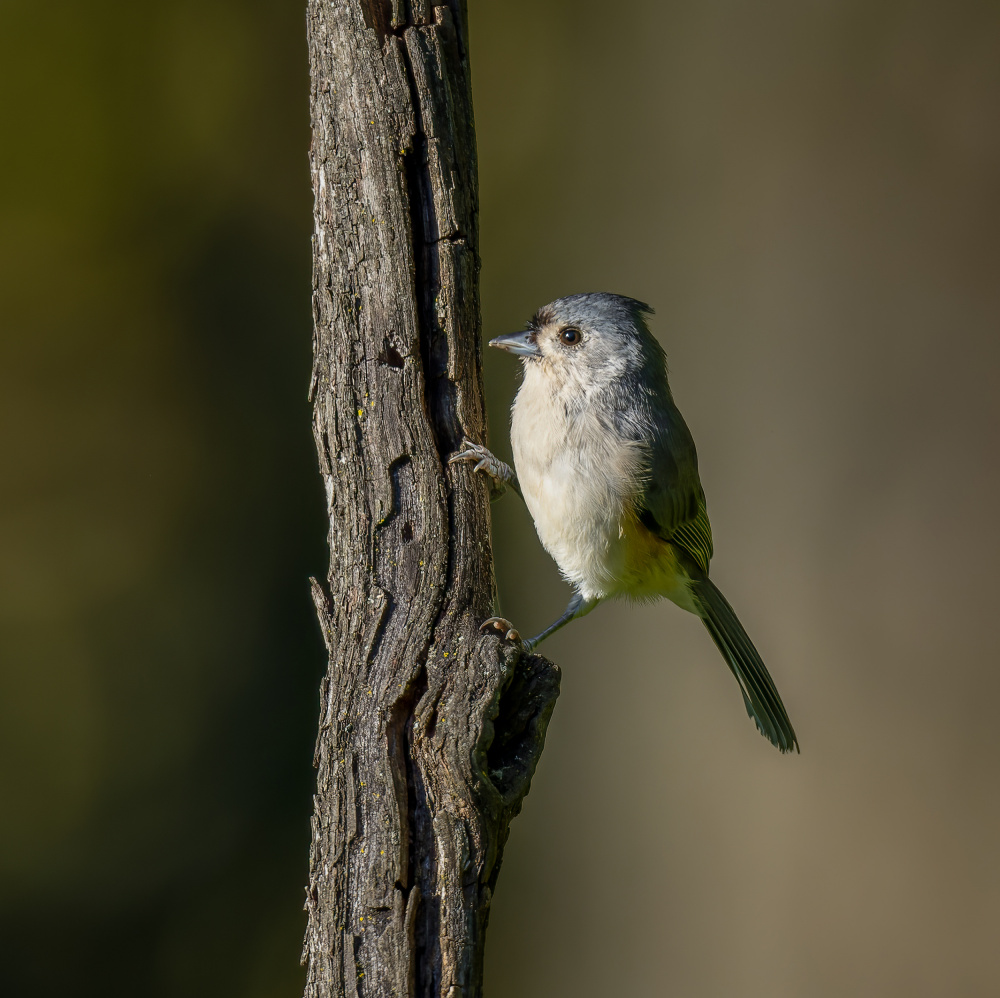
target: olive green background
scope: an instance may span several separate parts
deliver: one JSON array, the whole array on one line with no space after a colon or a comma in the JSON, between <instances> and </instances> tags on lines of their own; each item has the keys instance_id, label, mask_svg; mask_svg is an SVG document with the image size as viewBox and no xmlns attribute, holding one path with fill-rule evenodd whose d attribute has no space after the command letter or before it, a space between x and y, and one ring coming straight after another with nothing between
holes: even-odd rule
<instances>
[{"instance_id":1,"label":"olive green background","mask_svg":"<svg viewBox=\"0 0 1000 998\"><path fill-rule=\"evenodd\" d=\"M490 998L569 996L991 996L1000 992L1000 654L996 625L1000 600L1000 7L994 3L780 2L630 3L470 0L482 196L483 310L486 336L518 328L540 303L577 290L614 290L652 303L678 401L696 437L718 546L713 571L768 661L802 741L801 757L781 757L754 731L727 670L698 622L670 606L605 606L552 639L545 651L564 667L563 689L532 791L513 828L492 916L486 975ZM298 994L317 680L324 664L305 579L325 571L324 519L306 400L310 346L308 124L303 4L263 0L176 0L168 5L7 1L0 10L0 859L0 989L6 995L284 998ZM514 498L493 506L503 610L530 633L554 618L569 596ZM490 352L486 368L495 449L503 455L516 363Z\"/></svg>"}]
</instances>

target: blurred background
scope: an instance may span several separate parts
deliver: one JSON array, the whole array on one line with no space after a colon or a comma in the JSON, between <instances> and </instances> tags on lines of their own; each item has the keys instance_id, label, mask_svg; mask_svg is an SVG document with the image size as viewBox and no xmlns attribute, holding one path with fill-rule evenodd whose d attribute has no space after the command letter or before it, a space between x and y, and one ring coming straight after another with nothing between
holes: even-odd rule
<instances>
[{"instance_id":1,"label":"blurred background","mask_svg":"<svg viewBox=\"0 0 1000 998\"><path fill-rule=\"evenodd\" d=\"M697 439L718 549L713 571L769 663L801 740L802 756L781 758L752 728L732 679L699 622L671 606L605 606L552 639L545 651L564 668L563 690L531 794L513 828L493 909L486 977L490 996L990 996L1000 993L1000 643L994 626L1000 594L1000 6L972 3L638 1L619 11L592 0L469 0L482 193L483 312L486 336L519 328L540 303L580 290L614 290L652 303L678 401ZM308 120L303 4L269 0L177 0L166 6L9 0L0 9L0 198L0 589L0 991L11 996L296 996L318 679L324 664L305 579L326 569L323 509L305 398L310 364ZM502 608L528 633L550 622L569 596L518 503L493 506ZM485 359L494 448L504 457L516 363L492 351Z\"/></svg>"}]
</instances>

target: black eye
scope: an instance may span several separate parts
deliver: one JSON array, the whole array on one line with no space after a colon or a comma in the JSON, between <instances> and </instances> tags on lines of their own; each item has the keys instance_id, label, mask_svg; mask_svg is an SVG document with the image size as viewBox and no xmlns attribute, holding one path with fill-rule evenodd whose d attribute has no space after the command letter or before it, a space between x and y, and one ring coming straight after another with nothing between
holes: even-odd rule
<instances>
[{"instance_id":1,"label":"black eye","mask_svg":"<svg viewBox=\"0 0 1000 998\"><path fill-rule=\"evenodd\" d=\"M581 343L582 335L578 329L571 327L567 327L560 332L559 337L563 344L572 346Z\"/></svg>"}]
</instances>

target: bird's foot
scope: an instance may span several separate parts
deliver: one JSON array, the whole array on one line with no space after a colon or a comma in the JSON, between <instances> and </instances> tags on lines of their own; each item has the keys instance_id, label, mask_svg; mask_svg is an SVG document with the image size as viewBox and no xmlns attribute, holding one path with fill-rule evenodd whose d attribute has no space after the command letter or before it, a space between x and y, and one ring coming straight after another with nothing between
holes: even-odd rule
<instances>
[{"instance_id":1,"label":"bird's foot","mask_svg":"<svg viewBox=\"0 0 1000 998\"><path fill-rule=\"evenodd\" d=\"M473 472L482 472L490 478L491 499L499 498L509 486L517 490L516 477L512 469L494 455L486 448L463 437L461 449L449 458L448 464L473 463Z\"/></svg>"},{"instance_id":2,"label":"bird's foot","mask_svg":"<svg viewBox=\"0 0 1000 998\"><path fill-rule=\"evenodd\" d=\"M524 646L525 644L519 633L509 621L502 617L495 616L489 618L480 625L480 631L486 632L492 629L501 632L505 640Z\"/></svg>"}]
</instances>

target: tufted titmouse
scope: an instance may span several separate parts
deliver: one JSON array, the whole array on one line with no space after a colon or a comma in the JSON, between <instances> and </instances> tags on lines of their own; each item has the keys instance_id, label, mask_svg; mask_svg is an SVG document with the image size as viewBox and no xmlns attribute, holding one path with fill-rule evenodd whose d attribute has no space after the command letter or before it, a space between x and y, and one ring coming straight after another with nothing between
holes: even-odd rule
<instances>
[{"instance_id":1,"label":"tufted titmouse","mask_svg":"<svg viewBox=\"0 0 1000 998\"><path fill-rule=\"evenodd\" d=\"M796 736L770 674L726 599L708 577L713 544L693 439L670 394L665 354L644 321L653 310L639 301L612 294L594 293L564 297L540 309L522 332L498 336L489 343L523 358L525 374L512 409L511 439L516 473L482 446L466 441L451 462L469 462L492 478L495 494L510 486L523 495L541 541L575 591L563 616L523 645L529 650L566 623L591 611L602 600L618 597L646 600L664 596L701 618L739 683L746 708L762 734L783 752L798 748ZM498 628L514 641L520 636L504 618L491 618L484 625Z\"/></svg>"}]
</instances>

